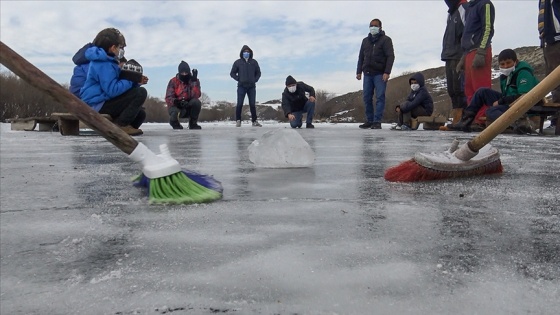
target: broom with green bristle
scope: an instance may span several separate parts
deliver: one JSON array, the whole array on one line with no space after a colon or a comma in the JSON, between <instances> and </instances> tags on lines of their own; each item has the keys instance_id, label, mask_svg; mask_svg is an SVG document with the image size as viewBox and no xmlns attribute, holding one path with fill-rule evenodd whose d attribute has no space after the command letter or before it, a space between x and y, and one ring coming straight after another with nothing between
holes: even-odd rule
<instances>
[{"instance_id":1,"label":"broom with green bristle","mask_svg":"<svg viewBox=\"0 0 560 315\"><path fill-rule=\"evenodd\" d=\"M506 112L470 141L458 148L456 140L447 152L427 154L417 152L413 159L404 162L399 165L387 169L384 176L386 180L394 182L409 182L453 178L498 173L503 171L498 150L487 144L494 138L529 110L533 106L541 100L551 91L558 86L560 79L560 66L558 66L533 89L519 98Z\"/></svg>"},{"instance_id":2,"label":"broom with green bristle","mask_svg":"<svg viewBox=\"0 0 560 315\"><path fill-rule=\"evenodd\" d=\"M165 203L184 204L210 202L222 198L222 189L221 184L210 176L182 170L178 162L172 158L166 145L160 146L161 154L157 155L151 151L143 144L138 142L118 127L104 118L90 107L22 57L6 45L0 41L0 63L6 67L25 81L39 90L49 95L58 102L64 105L67 110L90 127L98 132L105 138L125 153L134 161L141 163L143 167L143 174L136 179L136 185L148 187L148 194L150 203Z\"/></svg>"}]
</instances>

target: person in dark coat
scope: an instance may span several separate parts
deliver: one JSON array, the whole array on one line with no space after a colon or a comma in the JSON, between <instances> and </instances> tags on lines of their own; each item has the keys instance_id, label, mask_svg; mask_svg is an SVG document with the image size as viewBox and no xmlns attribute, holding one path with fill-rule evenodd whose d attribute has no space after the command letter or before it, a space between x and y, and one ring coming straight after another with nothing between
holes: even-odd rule
<instances>
[{"instance_id":1,"label":"person in dark coat","mask_svg":"<svg viewBox=\"0 0 560 315\"><path fill-rule=\"evenodd\" d=\"M248 96L252 122L252 126L257 127L262 127L262 125L258 123L256 111L256 84L261 76L261 71L258 62L253 57L253 51L245 44L240 51L240 58L234 62L230 74L233 79L238 82L237 93L236 122L236 127L241 127L241 116L243 104L246 95Z\"/></svg>"},{"instance_id":2,"label":"person in dark coat","mask_svg":"<svg viewBox=\"0 0 560 315\"><path fill-rule=\"evenodd\" d=\"M447 87L447 91L452 103L452 113L453 123L459 122L462 116L463 109L467 106L463 83L463 72L457 72L457 66L463 54L461 46L461 39L464 27L467 0L445 0L448 10L447 23L443 38L441 60L445 62L445 66Z\"/></svg>"},{"instance_id":3,"label":"person in dark coat","mask_svg":"<svg viewBox=\"0 0 560 315\"><path fill-rule=\"evenodd\" d=\"M382 29L382 22L378 19L373 19L369 25L369 34L362 41L359 53L356 75L356 80L362 80L362 73L364 74L363 79L363 97L367 122L358 127L364 129L381 129L381 122L385 107L385 92L395 58L392 40L385 33ZM373 106L373 100L374 90L376 97L376 101L375 112Z\"/></svg>"},{"instance_id":4,"label":"person in dark coat","mask_svg":"<svg viewBox=\"0 0 560 315\"><path fill-rule=\"evenodd\" d=\"M302 119L304 112L306 115L306 128L314 128L314 125L312 124L315 106L315 91L313 87L301 81L296 81L290 74L286 79L285 83L286 87L282 94L282 108L286 117L289 119L290 125L293 128L302 128ZM309 97L305 96L308 92Z\"/></svg>"},{"instance_id":5,"label":"person in dark coat","mask_svg":"<svg viewBox=\"0 0 560 315\"><path fill-rule=\"evenodd\" d=\"M546 68L547 75L551 73L557 66L560 66L560 2L555 0L539 0L538 29L541 41ZM556 103L560 103L560 84L552 92L552 102ZM553 128L557 125L559 117L551 118L551 123L550 128Z\"/></svg>"},{"instance_id":6,"label":"person in dark coat","mask_svg":"<svg viewBox=\"0 0 560 315\"><path fill-rule=\"evenodd\" d=\"M412 90L405 102L397 106L395 110L399 116L399 123L393 128L396 130L412 130L411 125L411 119L421 116L431 116L433 112L433 100L429 92L425 86L425 79L422 73L418 72L413 75L409 78L409 83Z\"/></svg>"}]
</instances>

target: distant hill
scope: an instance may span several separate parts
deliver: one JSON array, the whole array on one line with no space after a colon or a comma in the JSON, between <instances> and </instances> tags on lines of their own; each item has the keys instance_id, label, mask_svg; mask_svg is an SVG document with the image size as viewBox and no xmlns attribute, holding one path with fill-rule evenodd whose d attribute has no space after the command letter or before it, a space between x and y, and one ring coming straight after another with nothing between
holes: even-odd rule
<instances>
[{"instance_id":1,"label":"distant hill","mask_svg":"<svg viewBox=\"0 0 560 315\"><path fill-rule=\"evenodd\" d=\"M331 99L323 105L331 115L342 120L361 122L365 121L365 111L363 103L363 90L349 93ZM449 116L451 109L451 104L446 87L445 68L443 62L441 67L421 70L426 80L426 84L434 100L434 113L441 114ZM384 116L384 122L394 122L398 119L394 110L396 105L405 100L410 90L408 82L409 78L412 73L418 71L412 71L393 78L389 81L386 93L386 106ZM526 61L532 65L538 78L542 80L545 75L545 67L542 49L536 46L530 46L514 49L518 55L518 59ZM498 68L497 53L493 58L493 68L496 72L493 76L493 88L499 90L499 82L497 72Z\"/></svg>"}]
</instances>

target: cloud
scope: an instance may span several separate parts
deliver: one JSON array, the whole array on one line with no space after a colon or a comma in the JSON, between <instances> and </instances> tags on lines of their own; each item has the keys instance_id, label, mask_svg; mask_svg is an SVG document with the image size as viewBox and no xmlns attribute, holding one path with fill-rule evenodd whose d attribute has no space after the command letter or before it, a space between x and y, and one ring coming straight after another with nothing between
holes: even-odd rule
<instances>
[{"instance_id":1,"label":"cloud","mask_svg":"<svg viewBox=\"0 0 560 315\"><path fill-rule=\"evenodd\" d=\"M163 98L168 80L175 75L178 63L183 60L199 69L204 91L213 100L235 100L235 82L228 76L232 64L238 57L242 45L247 44L253 49L263 71L263 76L257 88L257 99L262 102L276 98L281 94L285 77L290 74L317 88L340 94L361 90L361 82L355 79L357 57L361 39L367 35L369 20L380 17L387 35L393 39L396 56L392 77L406 71L414 71L443 65L440 59L442 37L446 22L447 6L441 1L112 1L1 1L0 34L3 42L62 84L69 82L73 66L71 59L74 53L87 42L91 41L100 30L107 27L115 27L121 30L127 39L126 56L140 62L150 79L147 89L152 96ZM493 41L494 55L503 49L539 44L536 24L538 9L537 1L493 1L496 8L495 35Z\"/></svg>"}]
</instances>

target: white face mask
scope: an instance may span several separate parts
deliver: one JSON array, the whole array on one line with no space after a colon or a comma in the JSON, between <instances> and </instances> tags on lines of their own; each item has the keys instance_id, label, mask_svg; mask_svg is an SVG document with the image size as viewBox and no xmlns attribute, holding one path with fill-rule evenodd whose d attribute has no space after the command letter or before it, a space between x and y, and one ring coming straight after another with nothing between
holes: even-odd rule
<instances>
[{"instance_id":1,"label":"white face mask","mask_svg":"<svg viewBox=\"0 0 560 315\"><path fill-rule=\"evenodd\" d=\"M125 54L125 50L122 48L120 48L118 54L117 59L119 59L119 60L123 58Z\"/></svg>"},{"instance_id":2,"label":"white face mask","mask_svg":"<svg viewBox=\"0 0 560 315\"><path fill-rule=\"evenodd\" d=\"M515 70L515 66L514 66L510 68L500 68L499 71L502 75L508 76Z\"/></svg>"},{"instance_id":3,"label":"white face mask","mask_svg":"<svg viewBox=\"0 0 560 315\"><path fill-rule=\"evenodd\" d=\"M370 26L369 28L371 35L377 35L379 33L380 29L379 27L374 26Z\"/></svg>"},{"instance_id":4,"label":"white face mask","mask_svg":"<svg viewBox=\"0 0 560 315\"><path fill-rule=\"evenodd\" d=\"M415 91L419 90L420 86L419 84L411 84L410 86L413 91Z\"/></svg>"},{"instance_id":5,"label":"white face mask","mask_svg":"<svg viewBox=\"0 0 560 315\"><path fill-rule=\"evenodd\" d=\"M294 93L296 91L297 87L297 85L293 85L295 86L291 86L287 87L287 88L290 93Z\"/></svg>"}]
</instances>

